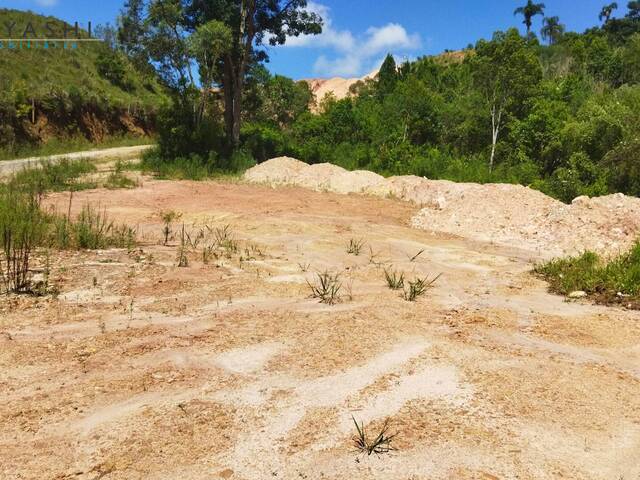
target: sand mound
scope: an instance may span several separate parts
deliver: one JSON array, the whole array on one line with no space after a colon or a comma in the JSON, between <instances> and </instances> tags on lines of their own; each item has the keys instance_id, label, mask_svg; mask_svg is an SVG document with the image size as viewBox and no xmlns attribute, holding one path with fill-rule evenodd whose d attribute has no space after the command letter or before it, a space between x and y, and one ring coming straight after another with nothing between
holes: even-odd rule
<instances>
[{"instance_id":1,"label":"sand mound","mask_svg":"<svg viewBox=\"0 0 640 480\"><path fill-rule=\"evenodd\" d=\"M284 184L292 183L291 179L303 170L309 167L306 163L300 161L289 157L278 157L258 165L250 169L244 174L244 178L248 181L255 183Z\"/></svg>"},{"instance_id":2,"label":"sand mound","mask_svg":"<svg viewBox=\"0 0 640 480\"><path fill-rule=\"evenodd\" d=\"M399 176L386 179L372 172L360 171L349 172L340 167L329 164L308 165L293 159L284 157L271 160L249 170L244 176L247 181L275 184L292 184L320 191L330 191L338 193L363 193L379 196L390 196L419 205L421 209L412 220L413 227L438 232L444 232L475 240L512 246L536 252L544 257L578 253L587 249L612 254L628 249L640 234L640 199L619 194L597 198L578 197L569 206L535 190L520 185L500 184L484 185L431 180L414 176Z\"/></svg>"}]
</instances>

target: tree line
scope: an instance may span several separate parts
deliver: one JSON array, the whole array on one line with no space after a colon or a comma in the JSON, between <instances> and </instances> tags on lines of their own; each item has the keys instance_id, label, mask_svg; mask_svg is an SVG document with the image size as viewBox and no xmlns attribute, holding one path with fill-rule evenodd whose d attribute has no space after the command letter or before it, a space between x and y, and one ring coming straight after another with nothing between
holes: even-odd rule
<instances>
[{"instance_id":1,"label":"tree line","mask_svg":"<svg viewBox=\"0 0 640 480\"><path fill-rule=\"evenodd\" d=\"M523 36L515 28L499 33L462 51L421 58L398 65L389 54L376 78L354 85L350 97L340 100L330 97L320 99L314 114L309 109L314 100L307 84L269 73L263 65L268 58L264 45L281 45L290 36L320 33L323 19L307 11L305 0L128 0L119 21L118 44L140 68L154 68L172 94L173 101L161 117L158 161L170 163L186 158L216 168L230 168L229 159L239 152L258 161L285 153L309 162L331 162L351 169L364 168L387 174L411 174L462 181L505 181L531 185L567 202L579 194L598 195L616 191L640 195L640 1L629 1L625 15L615 19L616 3L605 5L599 15L599 24L582 33L568 32L557 16L545 16L546 5L530 1L513 13L522 16L527 33ZM532 30L534 17L542 16L541 42Z\"/></svg>"}]
</instances>

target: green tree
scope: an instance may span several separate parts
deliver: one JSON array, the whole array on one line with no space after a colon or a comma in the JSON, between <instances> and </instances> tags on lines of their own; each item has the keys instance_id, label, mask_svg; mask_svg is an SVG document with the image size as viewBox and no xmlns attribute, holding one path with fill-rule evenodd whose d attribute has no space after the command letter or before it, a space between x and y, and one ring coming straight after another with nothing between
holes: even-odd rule
<instances>
[{"instance_id":1,"label":"green tree","mask_svg":"<svg viewBox=\"0 0 640 480\"><path fill-rule=\"evenodd\" d=\"M560 17L555 16L551 17L545 17L543 21L543 27L541 30L541 35L543 39L548 41L550 45L556 44L561 39L564 34L566 30L564 25L560 23L559 18Z\"/></svg>"},{"instance_id":2,"label":"green tree","mask_svg":"<svg viewBox=\"0 0 640 480\"><path fill-rule=\"evenodd\" d=\"M609 22L614 11L618 9L618 3L614 2L604 6L603 7L599 15L599 20L603 22L605 24Z\"/></svg>"},{"instance_id":3,"label":"green tree","mask_svg":"<svg viewBox=\"0 0 640 480\"><path fill-rule=\"evenodd\" d=\"M491 137L492 141L489 168L493 170L497 143L501 132L504 127L505 116L509 114L516 115L521 114L520 110L525 106L528 98L532 96L539 84L542 77L542 69L534 50L528 46L525 40L516 29L511 29L507 32L497 32L491 42L481 40L476 46L476 55L470 59L475 85L482 93L491 118Z\"/></svg>"},{"instance_id":4,"label":"green tree","mask_svg":"<svg viewBox=\"0 0 640 480\"><path fill-rule=\"evenodd\" d=\"M120 21L123 37L140 39L147 57L167 83L183 95L198 88L191 70L192 63L196 60L201 71L206 73L208 81L220 86L223 94L225 131L230 144L235 148L239 147L244 93L247 79L253 65L266 61L269 57L263 47L266 43L272 46L285 44L287 37L320 33L322 29L322 20L317 14L307 11L307 0L141 0L129 3ZM224 42L226 49L219 48ZM142 33L137 29L142 24ZM211 48L205 45L211 41Z\"/></svg>"},{"instance_id":5,"label":"green tree","mask_svg":"<svg viewBox=\"0 0 640 480\"><path fill-rule=\"evenodd\" d=\"M398 80L398 69L395 60L391 54L387 54L385 59L381 66L377 77L378 83L378 93L383 96L392 92Z\"/></svg>"},{"instance_id":6,"label":"green tree","mask_svg":"<svg viewBox=\"0 0 640 480\"><path fill-rule=\"evenodd\" d=\"M523 22L526 26L528 35L531 31L533 17L537 15L544 15L544 9L546 8L544 3L535 3L531 0L527 0L527 4L525 6L517 8L514 12L514 15L523 15L524 19Z\"/></svg>"},{"instance_id":7,"label":"green tree","mask_svg":"<svg viewBox=\"0 0 640 480\"><path fill-rule=\"evenodd\" d=\"M640 1L638 0L633 0L635 1L630 1L627 6L628 8L628 12L626 16L627 18L634 19L640 19Z\"/></svg>"},{"instance_id":8,"label":"green tree","mask_svg":"<svg viewBox=\"0 0 640 480\"><path fill-rule=\"evenodd\" d=\"M316 14L306 10L307 0L185 0L185 25L188 30L195 31L199 26L214 20L225 23L231 31L232 43L218 63L218 81L223 88L225 111L224 116L227 135L234 147L239 147L243 107L243 94L247 75L253 63L259 63L268 59L268 55L261 47L266 43L272 46L285 44L287 37L305 34L320 34L322 29L322 19Z\"/></svg>"}]
</instances>

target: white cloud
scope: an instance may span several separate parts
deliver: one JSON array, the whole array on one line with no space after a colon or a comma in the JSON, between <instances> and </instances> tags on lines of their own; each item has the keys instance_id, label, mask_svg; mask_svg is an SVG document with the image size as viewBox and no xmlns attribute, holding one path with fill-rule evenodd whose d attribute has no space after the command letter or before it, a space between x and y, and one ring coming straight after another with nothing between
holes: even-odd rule
<instances>
[{"instance_id":1,"label":"white cloud","mask_svg":"<svg viewBox=\"0 0 640 480\"><path fill-rule=\"evenodd\" d=\"M35 0L35 2L39 5L44 7L48 7L55 6L58 2L58 0Z\"/></svg>"},{"instance_id":2,"label":"white cloud","mask_svg":"<svg viewBox=\"0 0 640 480\"><path fill-rule=\"evenodd\" d=\"M348 30L335 29L328 6L309 1L307 9L320 15L324 19L323 33L315 36L312 35L288 38L285 47L294 47L319 48L334 50L334 56L325 53L319 56L314 65L314 72L319 75L326 76L360 76L373 70L380 66L381 62L379 57L387 53L402 54L418 49L421 45L421 40L419 34L409 34L402 25L395 23L390 23L381 27L369 27L364 34L357 37Z\"/></svg>"}]
</instances>

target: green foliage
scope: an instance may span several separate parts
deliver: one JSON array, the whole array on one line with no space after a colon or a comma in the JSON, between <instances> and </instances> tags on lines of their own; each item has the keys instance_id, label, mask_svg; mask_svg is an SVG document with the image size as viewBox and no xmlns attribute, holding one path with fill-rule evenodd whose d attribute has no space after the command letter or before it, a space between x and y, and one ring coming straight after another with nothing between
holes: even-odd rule
<instances>
[{"instance_id":1,"label":"green foliage","mask_svg":"<svg viewBox=\"0 0 640 480\"><path fill-rule=\"evenodd\" d=\"M118 118L124 112L139 125L152 125L155 112L164 99L163 91L154 74L144 73L137 69L125 55L102 42L88 42L78 44L77 48L23 48L8 52L5 48L0 56L0 146L0 157L14 157L23 150L32 149L48 142L52 131L60 142L80 137L96 142L83 120L88 114L111 126L110 133L116 135L127 132L126 125L120 125ZM25 27L29 22L40 36L45 32L45 23L49 23L56 32L62 32L65 23L58 19L38 15L31 12L6 9L0 9L0 15L5 23ZM32 119L38 120L42 116L46 116L48 128L45 136L41 136L36 129L30 126ZM86 36L87 32L80 30L80 36Z\"/></svg>"},{"instance_id":2,"label":"green foliage","mask_svg":"<svg viewBox=\"0 0 640 480\"><path fill-rule=\"evenodd\" d=\"M82 176L96 171L96 165L87 159L71 160L63 159L56 162L46 161L41 163L38 168L27 168L15 174L11 182L14 187L24 191L34 191L41 194L48 191L76 191L96 187L95 183L80 180Z\"/></svg>"},{"instance_id":3,"label":"green foliage","mask_svg":"<svg viewBox=\"0 0 640 480\"><path fill-rule=\"evenodd\" d=\"M537 15L544 15L545 4L541 3L535 3L531 0L527 0L527 4L525 6L517 8L514 13L516 15L522 15L524 18L523 22L526 26L528 34L531 30L532 22L533 17Z\"/></svg>"},{"instance_id":4,"label":"green foliage","mask_svg":"<svg viewBox=\"0 0 640 480\"><path fill-rule=\"evenodd\" d=\"M535 271L549 281L551 289L555 292L566 295L576 291L583 291L599 300L607 302L632 301L637 302L640 298L640 242L637 242L630 251L609 260L604 259L592 252L586 252L580 256L554 260L536 267Z\"/></svg>"},{"instance_id":5,"label":"green foliage","mask_svg":"<svg viewBox=\"0 0 640 480\"><path fill-rule=\"evenodd\" d=\"M380 68L377 78L378 84L377 86L379 94L383 96L393 91L398 79L398 75L396 63L394 57L388 53Z\"/></svg>"}]
</instances>

